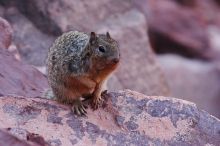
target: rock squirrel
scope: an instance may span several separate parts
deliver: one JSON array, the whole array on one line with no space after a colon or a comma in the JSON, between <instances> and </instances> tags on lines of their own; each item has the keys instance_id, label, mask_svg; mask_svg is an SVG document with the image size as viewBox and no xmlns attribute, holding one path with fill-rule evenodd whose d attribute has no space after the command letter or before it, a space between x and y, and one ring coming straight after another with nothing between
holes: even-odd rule
<instances>
[{"instance_id":1,"label":"rock squirrel","mask_svg":"<svg viewBox=\"0 0 220 146\"><path fill-rule=\"evenodd\" d=\"M86 106L81 98L90 99L89 102L94 110L97 109L102 100L101 96L103 84L107 78L117 67L119 63L120 59L120 55L118 43L113 39L111 37L109 33L103 34L97 34L94 32L87 34L83 32L72 31L65 33L56 39L54 44L50 47L47 58L47 68L49 85L51 86L54 97L59 101L68 103L72 105L72 109L75 114L80 115L86 115Z\"/></svg>"}]
</instances>

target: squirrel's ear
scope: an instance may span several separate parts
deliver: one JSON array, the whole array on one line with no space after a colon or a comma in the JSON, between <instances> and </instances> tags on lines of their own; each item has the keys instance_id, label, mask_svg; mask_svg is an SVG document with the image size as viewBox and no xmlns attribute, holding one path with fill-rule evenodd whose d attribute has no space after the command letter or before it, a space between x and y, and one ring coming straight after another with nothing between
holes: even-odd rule
<instances>
[{"instance_id":1,"label":"squirrel's ear","mask_svg":"<svg viewBox=\"0 0 220 146\"><path fill-rule=\"evenodd\" d=\"M96 40L97 39L96 34L95 32L91 32L90 37L90 43L93 44L94 44L94 43Z\"/></svg>"},{"instance_id":2,"label":"squirrel's ear","mask_svg":"<svg viewBox=\"0 0 220 146\"><path fill-rule=\"evenodd\" d=\"M109 40L111 37L108 31L106 34L106 35Z\"/></svg>"}]
</instances>

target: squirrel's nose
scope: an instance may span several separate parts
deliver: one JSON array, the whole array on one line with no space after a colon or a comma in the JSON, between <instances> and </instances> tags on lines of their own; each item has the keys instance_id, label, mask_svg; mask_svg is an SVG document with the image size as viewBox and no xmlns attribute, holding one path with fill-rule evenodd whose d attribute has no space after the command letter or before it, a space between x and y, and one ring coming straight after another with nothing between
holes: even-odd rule
<instances>
[{"instance_id":1,"label":"squirrel's nose","mask_svg":"<svg viewBox=\"0 0 220 146\"><path fill-rule=\"evenodd\" d=\"M116 64L117 63L119 62L119 58L115 58L111 61Z\"/></svg>"}]
</instances>

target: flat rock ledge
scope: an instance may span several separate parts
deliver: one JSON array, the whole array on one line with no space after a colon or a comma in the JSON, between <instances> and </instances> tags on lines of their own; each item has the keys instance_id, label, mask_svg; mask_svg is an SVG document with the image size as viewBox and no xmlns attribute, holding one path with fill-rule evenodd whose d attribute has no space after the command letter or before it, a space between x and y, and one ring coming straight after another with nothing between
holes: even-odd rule
<instances>
[{"instance_id":1,"label":"flat rock ledge","mask_svg":"<svg viewBox=\"0 0 220 146\"><path fill-rule=\"evenodd\" d=\"M130 90L123 90L125 91L110 92L105 95L105 102L98 110L94 111L89 108L87 109L88 113L87 117L78 117L72 114L69 106L64 105L38 97L34 98L26 97L20 97L4 96L0 97L0 128L2 129L0 132L0 144L6 145L12 141L17 142L19 146L25 145L40 145L44 146L48 145L59 146L57 145L68 146L75 145L79 146L90 145L98 145L102 146L106 145L111 146L135 145L139 146L146 145L153 145L157 146L168 145L179 145L183 146L194 145L198 146L203 145L209 146L211 145L218 146L220 143L220 120L212 116L206 112L197 108L196 105L190 102L168 97L147 96Z\"/></svg>"}]
</instances>

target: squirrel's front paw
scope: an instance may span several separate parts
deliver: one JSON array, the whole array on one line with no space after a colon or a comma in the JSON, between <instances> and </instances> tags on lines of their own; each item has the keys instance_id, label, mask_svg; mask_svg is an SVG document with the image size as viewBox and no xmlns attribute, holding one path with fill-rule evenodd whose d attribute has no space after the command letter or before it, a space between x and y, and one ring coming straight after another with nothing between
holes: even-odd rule
<instances>
[{"instance_id":1,"label":"squirrel's front paw","mask_svg":"<svg viewBox=\"0 0 220 146\"><path fill-rule=\"evenodd\" d=\"M93 98L91 102L91 106L93 110L99 109L97 108L103 103L103 99L100 97L102 96L94 98Z\"/></svg>"}]
</instances>

